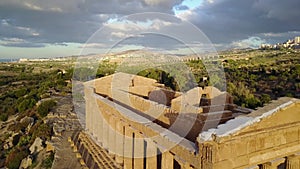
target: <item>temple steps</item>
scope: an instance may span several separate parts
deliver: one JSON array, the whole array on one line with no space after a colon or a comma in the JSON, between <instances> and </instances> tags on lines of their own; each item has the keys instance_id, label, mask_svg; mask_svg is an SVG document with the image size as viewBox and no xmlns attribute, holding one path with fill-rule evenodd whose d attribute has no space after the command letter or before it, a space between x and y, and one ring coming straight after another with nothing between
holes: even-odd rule
<instances>
[{"instance_id":1,"label":"temple steps","mask_svg":"<svg viewBox=\"0 0 300 169\"><path fill-rule=\"evenodd\" d=\"M83 132L77 132L79 133L74 133L69 140L74 147L74 151L78 152L81 156L77 155L82 159L80 159L83 166L88 168L91 169L121 169L122 167L120 164L116 163L116 162L112 156L102 147L96 144L88 135Z\"/></svg>"}]
</instances>

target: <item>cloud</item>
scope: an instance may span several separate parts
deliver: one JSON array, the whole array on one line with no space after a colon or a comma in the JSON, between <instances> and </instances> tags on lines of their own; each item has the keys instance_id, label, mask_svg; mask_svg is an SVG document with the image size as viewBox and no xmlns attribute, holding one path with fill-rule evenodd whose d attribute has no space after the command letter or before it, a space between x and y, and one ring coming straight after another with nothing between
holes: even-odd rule
<instances>
[{"instance_id":1,"label":"cloud","mask_svg":"<svg viewBox=\"0 0 300 169\"><path fill-rule=\"evenodd\" d=\"M9 19L2 19L0 23L1 32L0 37L2 36L4 38L33 38L40 35L38 31L33 29L29 27L20 26L14 25L12 23L13 21Z\"/></svg>"},{"instance_id":2,"label":"cloud","mask_svg":"<svg viewBox=\"0 0 300 169\"><path fill-rule=\"evenodd\" d=\"M103 29L96 33L91 38L88 43L95 44L101 44L105 43L107 48L111 47L114 48L121 48L124 46L141 46L145 48L154 50L155 49L160 51L181 50L178 48L194 48L192 49L188 49L189 52L196 51L210 51L214 50L213 47L204 35L195 27L188 22L179 19L171 15L162 14L144 13L145 14L133 15L123 18L115 18L105 23ZM83 53L92 53L87 50Z\"/></svg>"},{"instance_id":3,"label":"cloud","mask_svg":"<svg viewBox=\"0 0 300 169\"><path fill-rule=\"evenodd\" d=\"M257 48L262 44L266 43L266 40L262 39L259 37L249 37L249 38L242 40L232 42L230 46L233 48Z\"/></svg>"},{"instance_id":4,"label":"cloud","mask_svg":"<svg viewBox=\"0 0 300 169\"><path fill-rule=\"evenodd\" d=\"M31 47L32 49L32 47L36 48L45 47L45 44L39 43L32 43L27 41L23 39L15 38L4 38L4 39L0 41L0 45L8 47L21 47L26 48Z\"/></svg>"},{"instance_id":5,"label":"cloud","mask_svg":"<svg viewBox=\"0 0 300 169\"><path fill-rule=\"evenodd\" d=\"M65 1L59 0L0 0L0 41L2 46L30 46L30 42L33 46L62 45L72 43L84 44L93 34L101 28L103 33L96 42L90 42L97 47L104 47L112 45L113 40L120 38L128 38L140 32L145 32L160 31L167 34L175 32L186 37L179 37L179 39L184 39L190 42L197 40L197 37L188 31L188 25L182 26L178 26L184 21L189 21L202 31L217 46L237 46L235 47L253 46L261 41L265 41L269 43L276 41L280 42L289 38L299 35L300 23L298 21L300 14L298 8L300 5L300 0L288 0L284 1L276 0L249 0L245 1L237 0L204 0L199 4L195 3L191 5L187 0L110 0L103 1L97 0L69 0ZM172 44L174 48L179 46L171 40L150 36L145 39L141 36L128 40L129 45L145 45L151 47L163 47L170 49ZM121 19L123 16L142 12L162 12L179 17L171 19L167 17L159 18L156 14L140 17L129 17L130 19ZM23 42L12 42L7 39L23 39ZM94 44L106 44L101 46Z\"/></svg>"},{"instance_id":6,"label":"cloud","mask_svg":"<svg viewBox=\"0 0 300 169\"><path fill-rule=\"evenodd\" d=\"M173 6L180 4L183 0L111 0L107 1L91 0L85 0L81 3L79 3L79 8L83 10L88 11L92 13L98 13L113 14L111 13L122 15L128 15L136 13L149 12L160 12L172 14L173 12L172 10Z\"/></svg>"},{"instance_id":7,"label":"cloud","mask_svg":"<svg viewBox=\"0 0 300 169\"><path fill-rule=\"evenodd\" d=\"M104 20L97 16L78 12L68 12L66 11L62 12L37 10L29 9L25 6L21 7L14 5L9 4L8 6L0 5L0 20L2 20L0 27L1 29L0 39L14 37L23 39L24 38L30 42L35 43L50 43L48 44L57 43L69 42L78 43L84 43L92 33L96 31L101 25Z\"/></svg>"},{"instance_id":8,"label":"cloud","mask_svg":"<svg viewBox=\"0 0 300 169\"><path fill-rule=\"evenodd\" d=\"M288 0L284 1L276 0L258 0L254 2L254 7L262 11L263 11L264 15L263 16L268 18L281 20L287 23L294 22L298 20L299 20L300 13L299 9L300 3L300 1L294 0Z\"/></svg>"},{"instance_id":9,"label":"cloud","mask_svg":"<svg viewBox=\"0 0 300 169\"><path fill-rule=\"evenodd\" d=\"M56 43L84 43L90 36L104 25L110 18L119 17L129 14L139 12L144 12L151 11L172 13L172 6L181 2L181 0L171 0L151 1L135 0L128 0L130 1L120 0L101 1L95 0L70 0L66 1L56 0L46 0L42 1L30 0L2 0L0 3L0 21L6 21L10 24L6 26L2 24L0 26L1 30L0 39L13 37L20 38L26 38L29 42L36 43L47 43L51 44ZM28 30L22 30L19 28L25 28Z\"/></svg>"},{"instance_id":10,"label":"cloud","mask_svg":"<svg viewBox=\"0 0 300 169\"><path fill-rule=\"evenodd\" d=\"M104 48L109 47L105 44L101 43L85 43L87 44L80 45L79 48Z\"/></svg>"},{"instance_id":11,"label":"cloud","mask_svg":"<svg viewBox=\"0 0 300 169\"><path fill-rule=\"evenodd\" d=\"M269 32L263 33L256 35L266 40L266 42L271 44L280 43L284 42L290 39L295 39L293 38L300 35L300 31L289 31L285 32Z\"/></svg>"},{"instance_id":12,"label":"cloud","mask_svg":"<svg viewBox=\"0 0 300 169\"><path fill-rule=\"evenodd\" d=\"M250 0L246 1L234 0L220 0L218 1L205 1L197 8L178 14L178 17L192 22L199 28L215 43L229 43L253 36L258 36L263 33L271 32L275 33L293 31L299 30L300 26L300 22L295 18L299 18L300 14L298 8L300 1L296 0L289 0L285 1L275 0Z\"/></svg>"},{"instance_id":13,"label":"cloud","mask_svg":"<svg viewBox=\"0 0 300 169\"><path fill-rule=\"evenodd\" d=\"M179 5L174 7L176 11L177 10L181 11L184 10L188 10L190 8L188 6L184 5Z\"/></svg>"},{"instance_id":14,"label":"cloud","mask_svg":"<svg viewBox=\"0 0 300 169\"><path fill-rule=\"evenodd\" d=\"M168 7L170 9L175 5L180 3L182 1L176 0L144 0L147 5L153 6L164 5Z\"/></svg>"},{"instance_id":15,"label":"cloud","mask_svg":"<svg viewBox=\"0 0 300 169\"><path fill-rule=\"evenodd\" d=\"M52 45L59 46L70 46L66 43L55 43Z\"/></svg>"},{"instance_id":16,"label":"cloud","mask_svg":"<svg viewBox=\"0 0 300 169\"><path fill-rule=\"evenodd\" d=\"M31 4L27 2L25 2L24 5L30 9L41 11L43 10L41 7Z\"/></svg>"}]
</instances>

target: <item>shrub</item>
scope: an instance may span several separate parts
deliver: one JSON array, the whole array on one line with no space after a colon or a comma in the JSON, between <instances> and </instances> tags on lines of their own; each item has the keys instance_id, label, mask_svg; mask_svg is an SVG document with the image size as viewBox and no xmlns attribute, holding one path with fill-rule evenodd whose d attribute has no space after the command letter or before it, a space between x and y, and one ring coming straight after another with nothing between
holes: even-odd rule
<instances>
[{"instance_id":1,"label":"shrub","mask_svg":"<svg viewBox=\"0 0 300 169\"><path fill-rule=\"evenodd\" d=\"M43 139L44 140L50 140L52 132L52 128L46 124L44 123L40 125L33 131L33 134L31 138L33 140L35 140L35 138L39 137Z\"/></svg>"},{"instance_id":2,"label":"shrub","mask_svg":"<svg viewBox=\"0 0 300 169\"><path fill-rule=\"evenodd\" d=\"M51 153L51 154L47 156L45 160L42 161L42 167L48 169L50 169L52 166L52 164L54 160L54 153Z\"/></svg>"},{"instance_id":3,"label":"shrub","mask_svg":"<svg viewBox=\"0 0 300 169\"><path fill-rule=\"evenodd\" d=\"M38 114L42 117L46 117L50 110L50 109L56 105L56 102L53 100L48 100L43 102L39 105L38 110Z\"/></svg>"},{"instance_id":4,"label":"shrub","mask_svg":"<svg viewBox=\"0 0 300 169\"><path fill-rule=\"evenodd\" d=\"M34 98L27 98L25 99L19 103L17 109L18 107L18 112L20 112L20 113L25 111L25 110L33 108L35 106L36 102Z\"/></svg>"},{"instance_id":5,"label":"shrub","mask_svg":"<svg viewBox=\"0 0 300 169\"><path fill-rule=\"evenodd\" d=\"M22 136L19 140L18 144L17 144L19 147L24 146L29 144L31 137L29 136Z\"/></svg>"},{"instance_id":6,"label":"shrub","mask_svg":"<svg viewBox=\"0 0 300 169\"><path fill-rule=\"evenodd\" d=\"M18 99L19 98L25 95L27 92L26 88L21 88L23 89L20 89L16 91L15 90L15 95Z\"/></svg>"},{"instance_id":7,"label":"shrub","mask_svg":"<svg viewBox=\"0 0 300 169\"><path fill-rule=\"evenodd\" d=\"M260 105L263 106L265 104L270 102L271 101L271 97L267 94L262 94L260 99L263 105Z\"/></svg>"},{"instance_id":8,"label":"shrub","mask_svg":"<svg viewBox=\"0 0 300 169\"><path fill-rule=\"evenodd\" d=\"M0 120L3 121L7 121L8 119L8 115L5 113L1 113L0 116Z\"/></svg>"},{"instance_id":9,"label":"shrub","mask_svg":"<svg viewBox=\"0 0 300 169\"><path fill-rule=\"evenodd\" d=\"M20 164L22 160L23 159L28 156L28 152L26 151L21 151L16 149L12 151L8 154L8 155L6 159L6 167L10 169L19 169Z\"/></svg>"}]
</instances>

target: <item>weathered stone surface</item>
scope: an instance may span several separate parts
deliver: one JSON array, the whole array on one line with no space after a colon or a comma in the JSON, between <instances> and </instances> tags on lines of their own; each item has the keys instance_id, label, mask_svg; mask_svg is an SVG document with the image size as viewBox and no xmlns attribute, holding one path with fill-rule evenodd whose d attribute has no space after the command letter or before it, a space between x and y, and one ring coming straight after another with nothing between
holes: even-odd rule
<instances>
[{"instance_id":1,"label":"weathered stone surface","mask_svg":"<svg viewBox=\"0 0 300 169\"><path fill-rule=\"evenodd\" d=\"M26 130L26 134L28 134L28 133L33 125L34 125L34 118L26 116L27 117L22 118L20 121L20 123L25 124L27 125Z\"/></svg>"},{"instance_id":2,"label":"weathered stone surface","mask_svg":"<svg viewBox=\"0 0 300 169\"><path fill-rule=\"evenodd\" d=\"M3 146L4 149L7 150L11 148L10 144L9 143L5 143Z\"/></svg>"},{"instance_id":3,"label":"weathered stone surface","mask_svg":"<svg viewBox=\"0 0 300 169\"><path fill-rule=\"evenodd\" d=\"M37 137L34 142L30 147L29 149L31 153L32 154L40 152L43 148L44 150L43 144L43 140L41 138Z\"/></svg>"},{"instance_id":4,"label":"weathered stone surface","mask_svg":"<svg viewBox=\"0 0 300 169\"><path fill-rule=\"evenodd\" d=\"M50 151L54 152L55 150L55 148L51 142L46 141L45 145L46 143L46 152L50 152Z\"/></svg>"},{"instance_id":5,"label":"weathered stone surface","mask_svg":"<svg viewBox=\"0 0 300 169\"><path fill-rule=\"evenodd\" d=\"M32 164L32 158L33 157L29 156L25 158L21 161L21 163L19 169L25 169L29 168Z\"/></svg>"},{"instance_id":6,"label":"weathered stone surface","mask_svg":"<svg viewBox=\"0 0 300 169\"><path fill-rule=\"evenodd\" d=\"M26 116L27 117L22 118L20 121L20 123L26 123L31 124L29 123L34 123L34 118Z\"/></svg>"}]
</instances>

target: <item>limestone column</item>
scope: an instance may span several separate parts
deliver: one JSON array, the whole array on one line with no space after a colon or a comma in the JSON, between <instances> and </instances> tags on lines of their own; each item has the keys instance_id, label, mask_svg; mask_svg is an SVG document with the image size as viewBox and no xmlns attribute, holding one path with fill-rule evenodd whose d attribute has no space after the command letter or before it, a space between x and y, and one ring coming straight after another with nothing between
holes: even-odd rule
<instances>
[{"instance_id":1,"label":"limestone column","mask_svg":"<svg viewBox=\"0 0 300 169\"><path fill-rule=\"evenodd\" d=\"M190 163L184 162L179 160L177 161L179 164L181 169L193 169L193 167L191 167Z\"/></svg>"},{"instance_id":2,"label":"limestone column","mask_svg":"<svg viewBox=\"0 0 300 169\"><path fill-rule=\"evenodd\" d=\"M91 120L92 122L91 127L92 135L95 137L97 137L96 130L97 132L97 108L96 110L97 105L93 105L92 110L90 110L92 114L91 116Z\"/></svg>"},{"instance_id":3,"label":"limestone column","mask_svg":"<svg viewBox=\"0 0 300 169\"><path fill-rule=\"evenodd\" d=\"M99 110L97 110L97 119L96 123L97 121L96 128L96 133L98 142L100 142L103 146L103 119L102 112Z\"/></svg>"},{"instance_id":4,"label":"limestone column","mask_svg":"<svg viewBox=\"0 0 300 169\"><path fill-rule=\"evenodd\" d=\"M107 149L108 147L108 135L109 137L108 131L109 125L108 127L108 122L105 120L108 120L103 118L102 128L103 126L102 133L102 141L103 147Z\"/></svg>"},{"instance_id":5,"label":"limestone column","mask_svg":"<svg viewBox=\"0 0 300 169\"><path fill-rule=\"evenodd\" d=\"M131 127L129 126L125 126L125 130L124 145L124 150L123 154L124 158L124 169L133 169L134 167L134 165L133 160L134 162L133 155L133 146L134 142L133 131Z\"/></svg>"},{"instance_id":6,"label":"limestone column","mask_svg":"<svg viewBox=\"0 0 300 169\"><path fill-rule=\"evenodd\" d=\"M287 159L287 169L299 169L300 167L299 162L299 158L300 156L298 155L291 155L293 156L288 156Z\"/></svg>"},{"instance_id":7,"label":"limestone column","mask_svg":"<svg viewBox=\"0 0 300 169\"><path fill-rule=\"evenodd\" d=\"M87 131L91 134L95 134L93 132L94 120L95 106L97 106L96 100L97 99L93 96L94 92L93 88L89 87L85 88L85 96L86 112L86 127Z\"/></svg>"},{"instance_id":8,"label":"limestone column","mask_svg":"<svg viewBox=\"0 0 300 169\"><path fill-rule=\"evenodd\" d=\"M245 169L259 169L259 166L252 166L247 168Z\"/></svg>"},{"instance_id":9,"label":"limestone column","mask_svg":"<svg viewBox=\"0 0 300 169\"><path fill-rule=\"evenodd\" d=\"M122 164L123 164L123 159L124 143L124 131L125 133L124 129L124 125L122 121L118 120L117 119L116 124L115 143L116 147L115 152L116 150L116 154L115 158L117 163Z\"/></svg>"},{"instance_id":10,"label":"limestone column","mask_svg":"<svg viewBox=\"0 0 300 169\"><path fill-rule=\"evenodd\" d=\"M92 109L91 100L90 98L92 97L89 91L87 94L87 92L85 93L87 95L85 96L86 102L86 112L85 117L86 115L85 119L86 117L86 126L85 126L87 131L90 133L91 133L91 124L92 126L91 116L92 112L91 111ZM89 90L85 90L87 91Z\"/></svg>"},{"instance_id":11,"label":"limestone column","mask_svg":"<svg viewBox=\"0 0 300 169\"><path fill-rule=\"evenodd\" d=\"M183 166L180 166L184 169L192 169L194 168L189 165L191 164L186 164L188 163L184 164Z\"/></svg>"},{"instance_id":12,"label":"limestone column","mask_svg":"<svg viewBox=\"0 0 300 169\"><path fill-rule=\"evenodd\" d=\"M173 169L174 162L173 159L174 161L173 157L174 158L172 154L168 151L164 152L163 151L162 158L162 169Z\"/></svg>"},{"instance_id":13,"label":"limestone column","mask_svg":"<svg viewBox=\"0 0 300 169\"><path fill-rule=\"evenodd\" d=\"M115 150L116 148L115 144L116 140L115 142L116 132L115 130L116 126L116 120L114 116L111 116L109 119L108 134L108 150L110 154L115 154Z\"/></svg>"},{"instance_id":14,"label":"limestone column","mask_svg":"<svg viewBox=\"0 0 300 169\"><path fill-rule=\"evenodd\" d=\"M275 169L274 166L273 168L271 162L267 162L267 163L262 164L262 169Z\"/></svg>"},{"instance_id":15,"label":"limestone column","mask_svg":"<svg viewBox=\"0 0 300 169\"><path fill-rule=\"evenodd\" d=\"M134 145L134 169L143 169L144 167L144 148L145 144L144 142L143 135L137 131L135 132Z\"/></svg>"},{"instance_id":16,"label":"limestone column","mask_svg":"<svg viewBox=\"0 0 300 169\"><path fill-rule=\"evenodd\" d=\"M277 169L277 168L280 164L285 162L285 158L280 158L273 160L269 162L262 164L262 169Z\"/></svg>"},{"instance_id":17,"label":"limestone column","mask_svg":"<svg viewBox=\"0 0 300 169\"><path fill-rule=\"evenodd\" d=\"M157 165L157 147L155 143L150 139L146 139L146 169L152 169L156 167Z\"/></svg>"}]
</instances>

